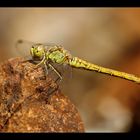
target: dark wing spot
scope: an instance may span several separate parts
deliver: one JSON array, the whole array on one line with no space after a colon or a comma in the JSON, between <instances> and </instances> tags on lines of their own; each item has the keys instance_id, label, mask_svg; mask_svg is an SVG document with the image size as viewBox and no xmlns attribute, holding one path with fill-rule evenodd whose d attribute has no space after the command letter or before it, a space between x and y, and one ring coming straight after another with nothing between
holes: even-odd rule
<instances>
[{"instance_id":1,"label":"dark wing spot","mask_svg":"<svg viewBox=\"0 0 140 140\"><path fill-rule=\"evenodd\" d=\"M22 41L21 39L16 42L18 43L23 43L23 39Z\"/></svg>"}]
</instances>

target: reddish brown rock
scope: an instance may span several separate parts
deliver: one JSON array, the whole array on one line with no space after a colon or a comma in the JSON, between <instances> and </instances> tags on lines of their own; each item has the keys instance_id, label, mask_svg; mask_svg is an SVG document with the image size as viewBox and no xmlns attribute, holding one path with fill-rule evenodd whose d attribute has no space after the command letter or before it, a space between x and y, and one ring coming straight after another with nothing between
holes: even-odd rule
<instances>
[{"instance_id":1,"label":"reddish brown rock","mask_svg":"<svg viewBox=\"0 0 140 140\"><path fill-rule=\"evenodd\" d=\"M45 75L45 70L41 67L37 68L33 68L34 64L26 61L24 62L22 58L15 58L7 61L0 66L0 131L3 132L84 132L84 128L83 123L79 114L76 108L67 97L62 94L56 82L51 79L51 77Z\"/></svg>"}]
</instances>

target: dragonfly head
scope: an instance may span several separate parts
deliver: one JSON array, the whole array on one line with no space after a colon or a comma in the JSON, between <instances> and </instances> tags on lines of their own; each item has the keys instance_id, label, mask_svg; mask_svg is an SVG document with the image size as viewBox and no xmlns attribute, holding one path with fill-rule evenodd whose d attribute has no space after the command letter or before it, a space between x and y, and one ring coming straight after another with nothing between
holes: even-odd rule
<instances>
[{"instance_id":1,"label":"dragonfly head","mask_svg":"<svg viewBox=\"0 0 140 140\"><path fill-rule=\"evenodd\" d=\"M43 57L45 53L44 46L41 44L36 44L32 45L32 46L30 50L30 53L33 59L38 60L42 60Z\"/></svg>"}]
</instances>

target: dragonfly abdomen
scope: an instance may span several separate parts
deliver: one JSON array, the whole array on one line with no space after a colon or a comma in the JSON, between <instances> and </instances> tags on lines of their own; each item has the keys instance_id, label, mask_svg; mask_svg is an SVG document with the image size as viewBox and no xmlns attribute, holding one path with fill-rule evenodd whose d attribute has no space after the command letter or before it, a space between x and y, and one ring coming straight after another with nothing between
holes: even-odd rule
<instances>
[{"instance_id":1,"label":"dragonfly abdomen","mask_svg":"<svg viewBox=\"0 0 140 140\"><path fill-rule=\"evenodd\" d=\"M85 69L88 70L96 71L100 72L100 69L98 65L98 67L95 65L86 61L81 59L77 57L73 57L70 61L69 63L72 67Z\"/></svg>"},{"instance_id":2,"label":"dragonfly abdomen","mask_svg":"<svg viewBox=\"0 0 140 140\"><path fill-rule=\"evenodd\" d=\"M73 57L70 62L69 62L72 67L85 69L87 70L99 72L105 74L106 74L117 77L125 79L131 81L138 83L140 83L140 78L134 75L123 72L122 72L115 70L99 66L88 62L77 57Z\"/></svg>"}]
</instances>

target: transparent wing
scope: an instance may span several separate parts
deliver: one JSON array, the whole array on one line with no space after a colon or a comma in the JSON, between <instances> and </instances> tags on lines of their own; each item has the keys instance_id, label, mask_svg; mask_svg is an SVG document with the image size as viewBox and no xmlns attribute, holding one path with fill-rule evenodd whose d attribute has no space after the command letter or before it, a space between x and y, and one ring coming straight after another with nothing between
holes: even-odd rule
<instances>
[{"instance_id":1,"label":"transparent wing","mask_svg":"<svg viewBox=\"0 0 140 140\"><path fill-rule=\"evenodd\" d=\"M56 72L60 72L59 73L62 77L62 81L67 81L71 79L72 77L72 67L68 66L70 65L64 64L58 64L50 62L50 63L55 69L56 70L58 71ZM49 76L55 80L56 82L56 80L59 81L61 80L57 74L56 75L55 71L54 72L50 67L48 71Z\"/></svg>"},{"instance_id":2,"label":"transparent wing","mask_svg":"<svg viewBox=\"0 0 140 140\"><path fill-rule=\"evenodd\" d=\"M61 46L61 45L54 43L40 43L43 44L45 48L50 48L56 46Z\"/></svg>"},{"instance_id":3,"label":"transparent wing","mask_svg":"<svg viewBox=\"0 0 140 140\"><path fill-rule=\"evenodd\" d=\"M23 40L18 40L16 43L15 48L16 46L17 54L18 52L21 56L25 57L30 56L30 50L31 46L35 43L29 41Z\"/></svg>"},{"instance_id":4,"label":"transparent wing","mask_svg":"<svg viewBox=\"0 0 140 140\"><path fill-rule=\"evenodd\" d=\"M30 55L30 49L33 44L39 43L40 42L33 42L25 40L20 39L20 40L17 41L15 46L18 53L24 57L28 55ZM40 43L42 44L45 46L43 47L49 48L54 46L58 46L58 45L54 43Z\"/></svg>"}]
</instances>

